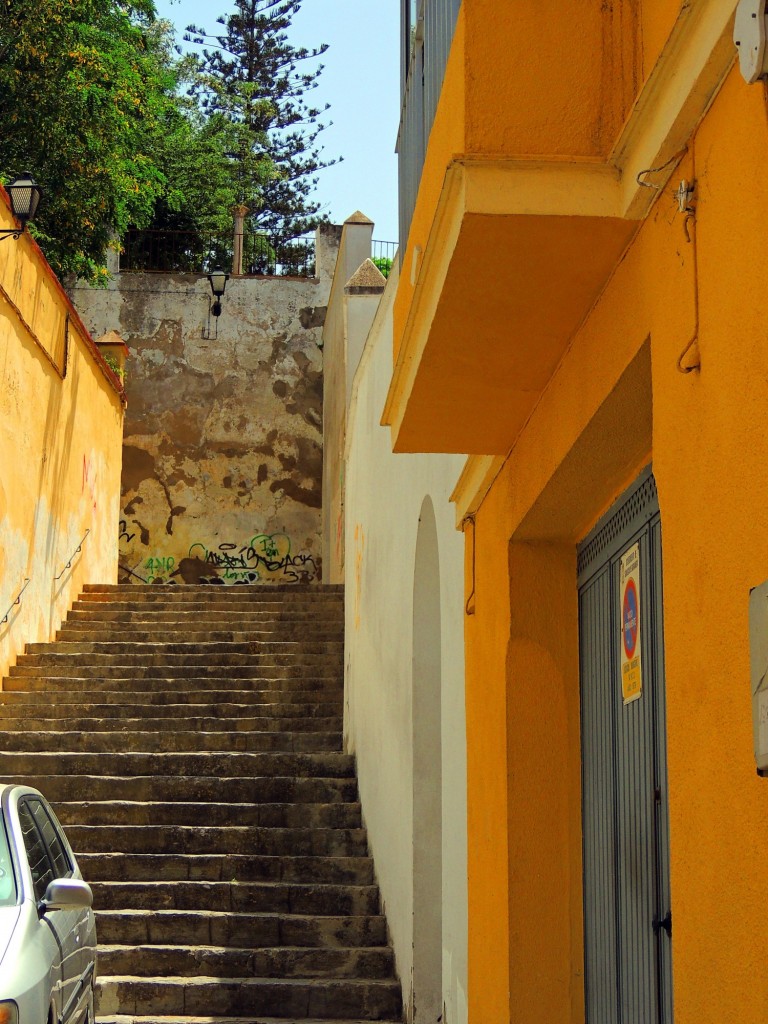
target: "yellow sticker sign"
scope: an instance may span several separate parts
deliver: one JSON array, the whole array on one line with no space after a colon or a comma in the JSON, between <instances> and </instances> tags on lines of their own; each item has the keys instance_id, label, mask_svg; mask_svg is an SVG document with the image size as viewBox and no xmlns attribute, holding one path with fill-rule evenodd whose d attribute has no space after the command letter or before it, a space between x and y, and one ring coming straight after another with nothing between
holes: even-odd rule
<instances>
[{"instance_id":1,"label":"yellow sticker sign","mask_svg":"<svg viewBox=\"0 0 768 1024\"><path fill-rule=\"evenodd\" d=\"M623 701L626 705L642 696L641 636L640 586L640 551L639 544L635 544L621 557L619 579L621 635L621 677Z\"/></svg>"}]
</instances>

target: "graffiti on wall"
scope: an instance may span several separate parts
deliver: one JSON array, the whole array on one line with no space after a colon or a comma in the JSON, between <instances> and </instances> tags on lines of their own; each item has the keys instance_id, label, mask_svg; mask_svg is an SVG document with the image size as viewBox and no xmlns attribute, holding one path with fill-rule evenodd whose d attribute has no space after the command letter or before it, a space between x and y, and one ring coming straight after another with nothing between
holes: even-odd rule
<instances>
[{"instance_id":1,"label":"graffiti on wall","mask_svg":"<svg viewBox=\"0 0 768 1024\"><path fill-rule=\"evenodd\" d=\"M309 583L319 578L319 568L314 557L309 552L293 552L291 539L284 533L254 535L248 542L225 541L211 547L201 541L191 544L187 557L178 560L170 556L151 556L142 563L142 575L151 583L193 583L227 585L264 582Z\"/></svg>"}]
</instances>

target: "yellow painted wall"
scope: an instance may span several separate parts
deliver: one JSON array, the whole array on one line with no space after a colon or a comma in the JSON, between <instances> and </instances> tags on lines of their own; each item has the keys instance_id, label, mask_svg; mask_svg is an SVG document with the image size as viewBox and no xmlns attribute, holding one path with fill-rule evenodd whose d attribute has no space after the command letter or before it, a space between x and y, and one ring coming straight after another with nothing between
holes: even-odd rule
<instances>
[{"instance_id":1,"label":"yellow painted wall","mask_svg":"<svg viewBox=\"0 0 768 1024\"><path fill-rule=\"evenodd\" d=\"M583 1021L579 704L575 547L601 513L651 459L658 484L663 534L675 1024L763 1024L768 1017L768 977L764 969L768 930L763 894L768 886L768 782L756 778L752 750L747 608L749 589L768 577L768 372L768 312L763 226L768 221L768 124L762 88L746 86L734 70L710 109L683 164L645 222L559 366L477 516L475 615L466 619L469 804L469 999L472 1024ZM700 373L680 374L676 361L696 329L694 243L686 242L682 217L670 193L682 176L698 180L697 217ZM467 530L467 594L471 588L471 525Z\"/></svg>"},{"instance_id":2,"label":"yellow painted wall","mask_svg":"<svg viewBox=\"0 0 768 1024\"><path fill-rule=\"evenodd\" d=\"M435 118L430 133L418 197L401 263L403 269L395 307L395 355L396 359L420 267L420 258L429 240L447 169L454 158L545 156L555 158L597 159L607 155L632 105L642 76L636 0L615 0L611 3L544 3L539 0L521 0L513 5L501 5L495 0L462 0ZM514 74L500 73L500 68L514 68Z\"/></svg>"},{"instance_id":3,"label":"yellow painted wall","mask_svg":"<svg viewBox=\"0 0 768 1024\"><path fill-rule=\"evenodd\" d=\"M629 0L614 0L610 3L585 3L581 0L518 0L513 4L500 4L495 0L464 0L466 30L465 53L466 95L466 153L516 156L540 155L597 158L608 153L635 96L638 80L636 45L636 5Z\"/></svg>"},{"instance_id":4,"label":"yellow painted wall","mask_svg":"<svg viewBox=\"0 0 768 1024\"><path fill-rule=\"evenodd\" d=\"M49 641L84 583L116 582L123 408L119 387L34 242L25 234L20 240L0 239L0 620L12 605L8 621L0 626L0 678L28 642ZM0 192L0 229L14 226L4 193ZM69 569L64 569L88 530L89 534ZM14 603L26 579L30 579L19 604Z\"/></svg>"}]
</instances>

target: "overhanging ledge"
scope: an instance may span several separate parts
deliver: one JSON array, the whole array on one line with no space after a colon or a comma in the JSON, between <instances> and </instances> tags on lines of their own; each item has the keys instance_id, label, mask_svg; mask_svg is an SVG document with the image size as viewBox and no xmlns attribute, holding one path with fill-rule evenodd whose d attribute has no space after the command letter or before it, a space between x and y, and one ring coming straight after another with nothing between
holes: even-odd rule
<instances>
[{"instance_id":1,"label":"overhanging ledge","mask_svg":"<svg viewBox=\"0 0 768 1024\"><path fill-rule=\"evenodd\" d=\"M382 421L393 426L397 450L505 454L557 364L567 342L598 295L638 224L621 216L620 175L604 164L557 161L483 161L458 159L449 167L410 309Z\"/></svg>"}]
</instances>

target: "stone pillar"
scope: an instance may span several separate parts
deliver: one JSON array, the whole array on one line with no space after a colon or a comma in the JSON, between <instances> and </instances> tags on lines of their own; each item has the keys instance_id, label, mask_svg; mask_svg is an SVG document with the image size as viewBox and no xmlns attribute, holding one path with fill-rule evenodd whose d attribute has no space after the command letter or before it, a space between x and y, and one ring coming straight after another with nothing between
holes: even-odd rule
<instances>
[{"instance_id":1,"label":"stone pillar","mask_svg":"<svg viewBox=\"0 0 768 1024\"><path fill-rule=\"evenodd\" d=\"M250 209L245 205L241 204L233 208L234 226L233 254L232 269L231 274L236 277L243 275L244 244L244 220Z\"/></svg>"}]
</instances>

